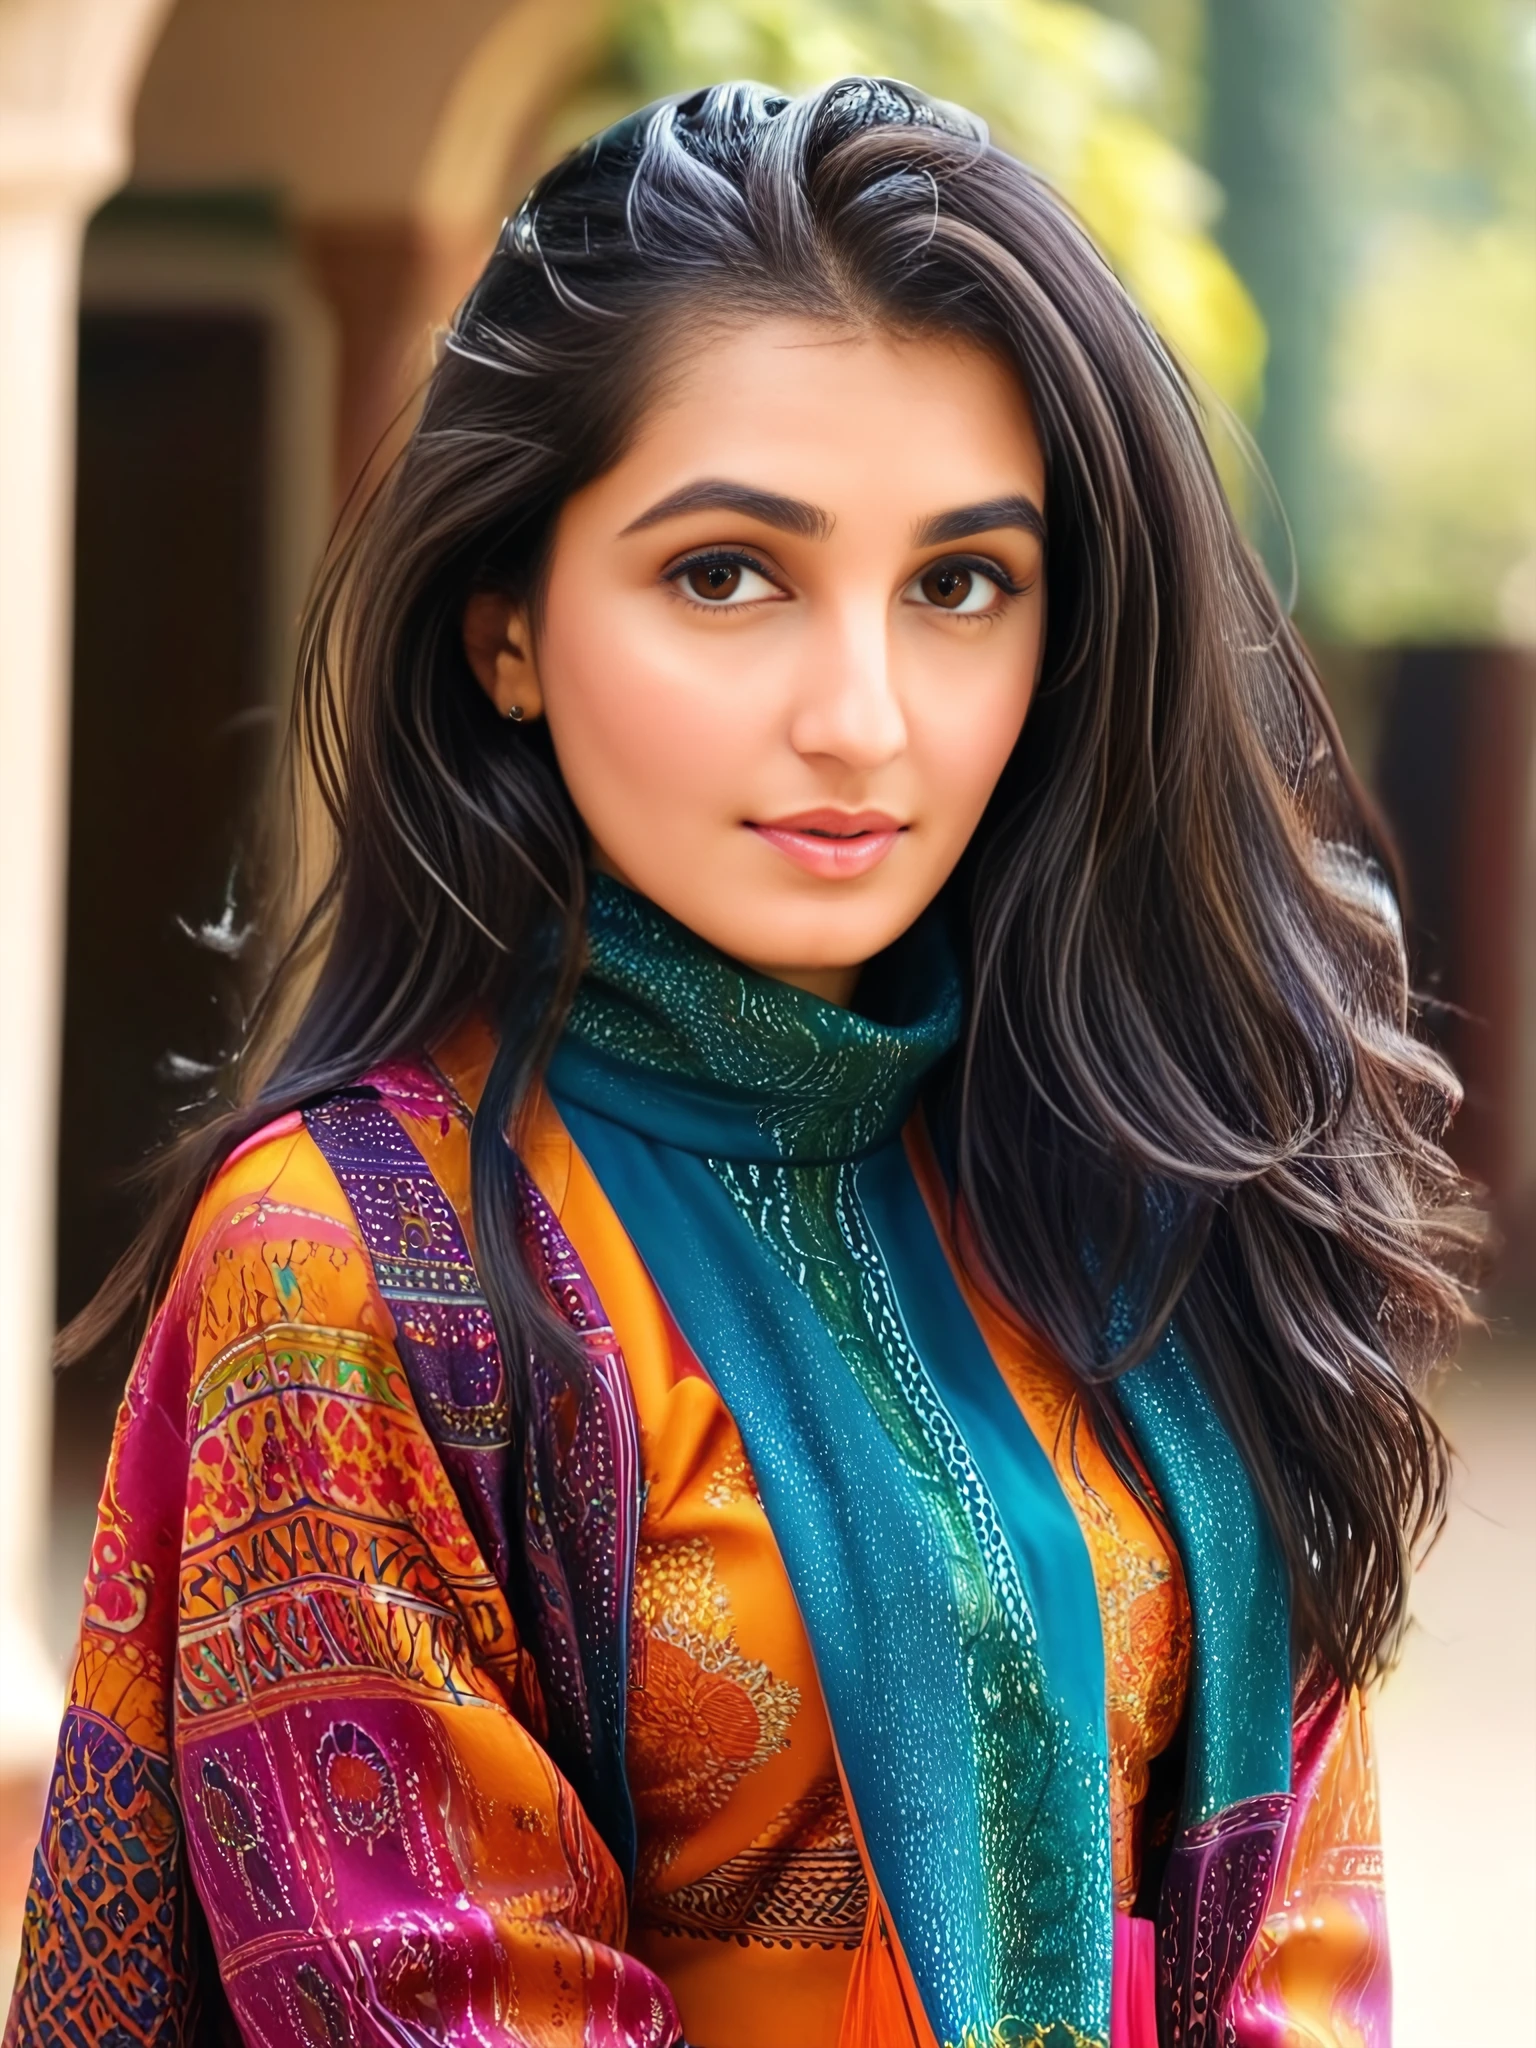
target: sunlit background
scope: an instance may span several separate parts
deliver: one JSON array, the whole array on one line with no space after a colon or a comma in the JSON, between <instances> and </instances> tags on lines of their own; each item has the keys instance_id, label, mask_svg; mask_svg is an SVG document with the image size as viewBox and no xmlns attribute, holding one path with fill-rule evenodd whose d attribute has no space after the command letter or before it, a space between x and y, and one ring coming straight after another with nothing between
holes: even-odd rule
<instances>
[{"instance_id":1,"label":"sunlit background","mask_svg":"<svg viewBox=\"0 0 1536 2048\"><path fill-rule=\"evenodd\" d=\"M795 89L849 71L885 71L970 106L1068 197L1195 381L1231 494L1317 651L1351 750L1390 818L1409 882L1411 938L1428 1021L1469 1088L1453 1143L1489 1193L1506 1249L1461 1366L1434 1397L1462 1457L1457 1512L1418 1589L1416 1626L1380 1713L1399 2048L1536 2043L1536 804L1536 8L1503 0L651 0L0 0L0 1051L8 1081L0 1181L0 1962L13 1942L112 1413L127 1360L75 1372L50 1395L44 1354L55 1320L85 1302L133 1225L136 1197L122 1182L231 1034L240 970L188 930L239 931L229 885L272 754L304 586L337 508L407 417L441 327L530 178L579 137L655 95L741 74Z\"/></svg>"}]
</instances>

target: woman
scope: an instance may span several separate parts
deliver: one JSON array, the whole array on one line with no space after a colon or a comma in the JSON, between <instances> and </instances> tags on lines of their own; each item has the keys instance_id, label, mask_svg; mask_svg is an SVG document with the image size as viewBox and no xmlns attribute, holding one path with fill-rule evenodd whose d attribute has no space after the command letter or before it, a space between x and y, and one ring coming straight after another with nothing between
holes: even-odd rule
<instances>
[{"instance_id":1,"label":"woman","mask_svg":"<svg viewBox=\"0 0 1536 2048\"><path fill-rule=\"evenodd\" d=\"M960 115L891 84L855 79L794 102L739 85L656 106L586 145L534 190L456 322L409 447L324 577L305 640L300 728L337 827L335 867L268 996L244 1097L174 1155L165 1206L75 1342L158 1302L119 1422L7 2041L671 2045L1385 2043L1389 1996L1364 1688L1401 1625L1411 1553L1441 1511L1444 1449L1410 1388L1451 1342L1472 1234L1438 1137L1454 1083L1408 1030L1399 922L1309 661L1228 515L1180 376L1061 205Z\"/></svg>"}]
</instances>

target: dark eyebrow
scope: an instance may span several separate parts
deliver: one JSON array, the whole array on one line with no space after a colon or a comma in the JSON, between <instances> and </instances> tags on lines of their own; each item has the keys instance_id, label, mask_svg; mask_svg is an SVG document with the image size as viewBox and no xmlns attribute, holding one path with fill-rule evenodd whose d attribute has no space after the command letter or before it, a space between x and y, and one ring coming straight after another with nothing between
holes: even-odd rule
<instances>
[{"instance_id":1,"label":"dark eyebrow","mask_svg":"<svg viewBox=\"0 0 1536 2048\"><path fill-rule=\"evenodd\" d=\"M622 530L628 535L685 514L704 511L719 511L745 516L803 538L822 539L831 531L832 521L823 510L804 501L722 479L707 479L684 486L660 500Z\"/></svg>"},{"instance_id":2,"label":"dark eyebrow","mask_svg":"<svg viewBox=\"0 0 1536 2048\"><path fill-rule=\"evenodd\" d=\"M1039 507L1027 496L1020 494L1001 497L953 509L933 516L921 524L915 534L916 544L922 546L958 541L979 533L1006 527L1018 527L1034 535L1044 544L1046 537L1045 519Z\"/></svg>"}]
</instances>

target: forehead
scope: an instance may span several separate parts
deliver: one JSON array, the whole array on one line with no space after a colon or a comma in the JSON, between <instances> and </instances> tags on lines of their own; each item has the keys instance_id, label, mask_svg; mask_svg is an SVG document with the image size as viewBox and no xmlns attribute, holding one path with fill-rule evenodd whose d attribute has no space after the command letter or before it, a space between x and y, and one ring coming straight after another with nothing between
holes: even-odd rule
<instances>
[{"instance_id":1,"label":"forehead","mask_svg":"<svg viewBox=\"0 0 1536 2048\"><path fill-rule=\"evenodd\" d=\"M937 334L903 335L878 327L785 317L718 325L675 346L625 454L604 481L612 494L658 495L697 475L724 476L808 499L836 513L839 497L879 495L904 516L1020 490L1043 502L1045 462L1027 393L1013 368L997 355L962 337Z\"/></svg>"}]
</instances>

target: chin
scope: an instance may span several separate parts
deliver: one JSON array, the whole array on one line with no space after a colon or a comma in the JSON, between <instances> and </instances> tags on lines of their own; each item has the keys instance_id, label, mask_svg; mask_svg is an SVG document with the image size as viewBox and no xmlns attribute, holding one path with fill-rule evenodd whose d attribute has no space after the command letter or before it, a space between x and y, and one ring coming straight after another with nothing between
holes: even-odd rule
<instances>
[{"instance_id":1,"label":"chin","mask_svg":"<svg viewBox=\"0 0 1536 2048\"><path fill-rule=\"evenodd\" d=\"M766 897L756 902L744 891L705 922L682 917L719 949L770 973L799 969L839 970L859 967L890 944L918 918L924 905L860 902L788 903Z\"/></svg>"}]
</instances>

